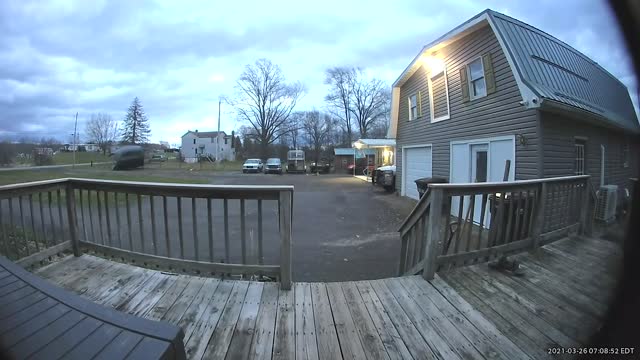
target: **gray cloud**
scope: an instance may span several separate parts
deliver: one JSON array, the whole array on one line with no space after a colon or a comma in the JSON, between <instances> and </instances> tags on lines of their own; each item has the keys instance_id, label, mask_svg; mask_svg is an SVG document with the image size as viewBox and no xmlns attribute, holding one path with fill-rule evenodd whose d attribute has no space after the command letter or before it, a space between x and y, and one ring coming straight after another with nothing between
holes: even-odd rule
<instances>
[{"instance_id":1,"label":"gray cloud","mask_svg":"<svg viewBox=\"0 0 640 360\"><path fill-rule=\"evenodd\" d=\"M492 0L479 3L468 1L449 3L425 4L423 0L408 1L398 4L381 0L353 3L335 0L303 6L293 0L275 5L263 2L211 3L207 0L186 4L145 1L32 1L0 0L0 135L57 136L64 140L73 130L73 116L79 111L80 128L92 112L106 112L120 120L134 96L139 96L151 120L152 140L169 139L175 142L188 128L213 128L217 114L217 102L219 94L232 94L234 82L245 65L265 56L280 64L289 79L302 81L310 91L300 106L322 108L325 88L322 82L324 69L338 65L361 66L388 81L393 81L423 46L487 7L506 13L547 31L593 58L632 88L636 87L636 80L619 34L605 4L601 1L535 2L507 2ZM223 109L223 126L226 131L237 127L231 111Z\"/></svg>"}]
</instances>

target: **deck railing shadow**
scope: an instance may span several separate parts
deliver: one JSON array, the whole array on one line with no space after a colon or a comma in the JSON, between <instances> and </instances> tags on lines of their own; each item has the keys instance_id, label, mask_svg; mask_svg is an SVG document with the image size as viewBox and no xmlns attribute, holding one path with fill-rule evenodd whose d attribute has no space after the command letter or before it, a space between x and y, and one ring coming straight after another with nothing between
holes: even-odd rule
<instances>
[{"instance_id":1,"label":"deck railing shadow","mask_svg":"<svg viewBox=\"0 0 640 360\"><path fill-rule=\"evenodd\" d=\"M54 180L0 186L0 253L26 268L70 249L77 257L83 252L91 252L107 257L154 269L203 275L220 275L267 276L279 280L283 289L291 287L291 235L293 195L293 186L243 186L227 185L219 186L116 181L67 178Z\"/></svg>"},{"instance_id":2,"label":"deck railing shadow","mask_svg":"<svg viewBox=\"0 0 640 360\"><path fill-rule=\"evenodd\" d=\"M588 231L590 199L589 175L493 183L437 184L432 184L399 229L402 238L399 275L413 275L421 272L426 279L432 279L436 271L488 261L512 253L533 250L570 234Z\"/></svg>"}]
</instances>

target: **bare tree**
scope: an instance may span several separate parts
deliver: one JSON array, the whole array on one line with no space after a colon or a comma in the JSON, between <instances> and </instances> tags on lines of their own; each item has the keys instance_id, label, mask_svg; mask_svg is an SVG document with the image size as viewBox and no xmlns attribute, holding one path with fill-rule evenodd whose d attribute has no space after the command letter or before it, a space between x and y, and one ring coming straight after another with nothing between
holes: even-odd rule
<instances>
[{"instance_id":1,"label":"bare tree","mask_svg":"<svg viewBox=\"0 0 640 360\"><path fill-rule=\"evenodd\" d=\"M298 101L302 97L304 90L300 83L288 84L279 66L266 59L259 59L252 65L247 65L236 83L236 89L238 93L235 99L228 100L235 108L240 119L249 123L253 129L255 137L261 148L261 156L268 157L268 146L286 133L290 116Z\"/></svg>"},{"instance_id":2,"label":"bare tree","mask_svg":"<svg viewBox=\"0 0 640 360\"><path fill-rule=\"evenodd\" d=\"M343 131L346 135L346 142L350 145L353 139L352 108L352 87L354 83L354 79L357 75L355 69L343 67L335 67L326 70L325 75L325 83L330 87L329 92L325 97L325 101L327 102L329 111L340 120L340 125Z\"/></svg>"},{"instance_id":3,"label":"bare tree","mask_svg":"<svg viewBox=\"0 0 640 360\"><path fill-rule=\"evenodd\" d=\"M373 78L367 80L365 75L361 69L355 70L356 76L352 78L352 105L350 109L355 121L358 126L361 138L367 138L369 130L374 123L380 119L384 112L384 107L386 100L386 86L381 80Z\"/></svg>"},{"instance_id":4,"label":"bare tree","mask_svg":"<svg viewBox=\"0 0 640 360\"><path fill-rule=\"evenodd\" d=\"M313 147L314 151L315 162L318 163L319 159L319 156L322 146L328 142L332 127L332 121L330 116L321 114L319 111L312 111L306 112L303 124L303 128L304 132L307 137L309 144Z\"/></svg>"},{"instance_id":5,"label":"bare tree","mask_svg":"<svg viewBox=\"0 0 640 360\"><path fill-rule=\"evenodd\" d=\"M95 142L102 149L104 155L105 153L106 155L107 147L114 143L119 136L120 132L118 126L118 122L113 119L110 115L103 113L98 113L96 114L91 114L90 120L88 122L85 129L87 137L90 141Z\"/></svg>"}]
</instances>

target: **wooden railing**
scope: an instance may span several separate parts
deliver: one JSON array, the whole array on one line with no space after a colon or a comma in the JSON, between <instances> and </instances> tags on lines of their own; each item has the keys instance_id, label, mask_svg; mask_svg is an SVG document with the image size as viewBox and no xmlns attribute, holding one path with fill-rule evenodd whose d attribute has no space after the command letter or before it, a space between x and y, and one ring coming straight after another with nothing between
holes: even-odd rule
<instances>
[{"instance_id":1,"label":"wooden railing","mask_svg":"<svg viewBox=\"0 0 640 360\"><path fill-rule=\"evenodd\" d=\"M223 275L266 276L279 279L283 289L291 287L291 229L293 194L293 186L222 186L113 181L68 178L63 179L5 186L0 187L0 217L2 226L0 252L23 266L28 266L70 248L76 256L85 251L155 269L204 275Z\"/></svg>"},{"instance_id":2,"label":"wooden railing","mask_svg":"<svg viewBox=\"0 0 640 360\"><path fill-rule=\"evenodd\" d=\"M418 203L408 218L399 229L402 241L399 275L415 274L421 272L426 279L432 279L436 271L490 260L511 253L534 249L574 232L584 232L589 221L589 175L495 183L431 184L426 194Z\"/></svg>"}]
</instances>

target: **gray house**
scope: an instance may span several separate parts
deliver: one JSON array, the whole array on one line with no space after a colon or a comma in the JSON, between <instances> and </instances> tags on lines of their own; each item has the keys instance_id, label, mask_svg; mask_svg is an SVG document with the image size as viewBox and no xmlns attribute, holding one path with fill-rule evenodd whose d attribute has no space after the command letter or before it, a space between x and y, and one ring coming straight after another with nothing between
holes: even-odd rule
<instances>
[{"instance_id":1,"label":"gray house","mask_svg":"<svg viewBox=\"0 0 640 360\"><path fill-rule=\"evenodd\" d=\"M602 67L565 43L544 32L517 20L491 10L486 10L424 47L393 85L391 124L388 137L397 139L396 186L402 195L417 198L414 179L435 176L448 178L450 182L503 181L506 159L511 161L509 180L516 180L582 174L591 174L594 187L610 184L618 185L620 195L629 186L628 178L637 176L640 126L626 87Z\"/></svg>"}]
</instances>

